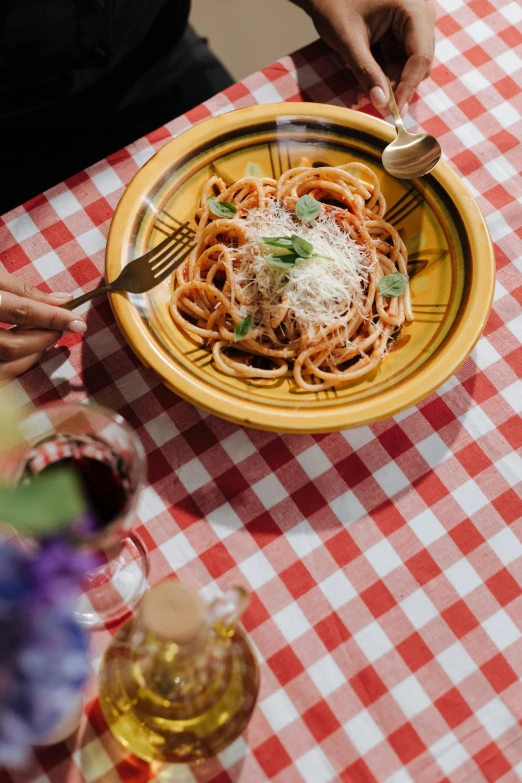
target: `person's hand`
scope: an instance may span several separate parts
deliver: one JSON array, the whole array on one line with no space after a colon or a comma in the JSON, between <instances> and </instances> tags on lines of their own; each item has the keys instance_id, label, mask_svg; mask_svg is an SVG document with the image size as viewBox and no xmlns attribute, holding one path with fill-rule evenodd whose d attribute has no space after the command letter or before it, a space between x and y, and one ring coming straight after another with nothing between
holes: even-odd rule
<instances>
[{"instance_id":1,"label":"person's hand","mask_svg":"<svg viewBox=\"0 0 522 783\"><path fill-rule=\"evenodd\" d=\"M382 66L384 60L389 77L398 85L395 92L399 110L403 110L414 94L421 81L429 75L434 57L434 38L435 8L424 0L292 0L310 15L319 34L330 47L340 54L376 108L382 108L388 103L389 89ZM378 44L380 50L379 63L375 56L375 48Z\"/></svg>"},{"instance_id":2,"label":"person's hand","mask_svg":"<svg viewBox=\"0 0 522 783\"><path fill-rule=\"evenodd\" d=\"M56 343L64 332L84 333L87 327L85 321L76 314L63 309L58 306L73 298L67 294L46 294L16 277L0 270L0 323L17 325L15 329L0 329L0 378L9 378L19 375L39 360L45 351Z\"/></svg>"}]
</instances>

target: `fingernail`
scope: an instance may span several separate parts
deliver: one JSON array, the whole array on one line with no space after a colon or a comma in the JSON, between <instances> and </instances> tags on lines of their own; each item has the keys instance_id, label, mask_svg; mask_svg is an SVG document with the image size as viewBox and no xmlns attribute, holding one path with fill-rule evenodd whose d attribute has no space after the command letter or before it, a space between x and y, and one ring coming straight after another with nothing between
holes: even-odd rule
<instances>
[{"instance_id":1,"label":"fingernail","mask_svg":"<svg viewBox=\"0 0 522 783\"><path fill-rule=\"evenodd\" d=\"M87 325L84 321L78 320L73 320L69 325L69 331L76 333L85 333L87 329Z\"/></svg>"},{"instance_id":2,"label":"fingernail","mask_svg":"<svg viewBox=\"0 0 522 783\"><path fill-rule=\"evenodd\" d=\"M60 292L56 293L52 293L48 295L55 299L57 299L56 300L65 302L70 300L72 299L72 295L68 293L63 292Z\"/></svg>"},{"instance_id":3,"label":"fingernail","mask_svg":"<svg viewBox=\"0 0 522 783\"><path fill-rule=\"evenodd\" d=\"M401 115L404 117L407 114L409 106L409 103L406 103L403 107L401 111Z\"/></svg>"},{"instance_id":4,"label":"fingernail","mask_svg":"<svg viewBox=\"0 0 522 783\"><path fill-rule=\"evenodd\" d=\"M386 95L381 87L375 86L370 90L370 99L375 108L379 109L384 107L387 103Z\"/></svg>"}]
</instances>

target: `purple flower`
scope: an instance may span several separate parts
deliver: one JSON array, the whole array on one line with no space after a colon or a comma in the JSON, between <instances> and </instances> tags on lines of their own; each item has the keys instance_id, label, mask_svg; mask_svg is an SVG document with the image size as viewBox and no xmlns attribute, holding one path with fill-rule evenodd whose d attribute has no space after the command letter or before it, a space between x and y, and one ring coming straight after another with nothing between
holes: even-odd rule
<instances>
[{"instance_id":1,"label":"purple flower","mask_svg":"<svg viewBox=\"0 0 522 783\"><path fill-rule=\"evenodd\" d=\"M88 673L87 640L83 630L73 621L72 604L78 592L82 575L92 564L89 558L59 541L49 542L31 556L0 539L0 764L13 767L23 764L31 748L63 719L75 706Z\"/></svg>"},{"instance_id":2,"label":"purple flower","mask_svg":"<svg viewBox=\"0 0 522 783\"><path fill-rule=\"evenodd\" d=\"M42 542L39 554L32 563L32 569L33 582L36 587L36 601L45 603L50 602L60 602L64 608L68 600L71 608L78 593L82 576L88 571L95 568L99 565L99 556L95 553L91 553L73 548L63 538L56 537L47 539Z\"/></svg>"}]
</instances>

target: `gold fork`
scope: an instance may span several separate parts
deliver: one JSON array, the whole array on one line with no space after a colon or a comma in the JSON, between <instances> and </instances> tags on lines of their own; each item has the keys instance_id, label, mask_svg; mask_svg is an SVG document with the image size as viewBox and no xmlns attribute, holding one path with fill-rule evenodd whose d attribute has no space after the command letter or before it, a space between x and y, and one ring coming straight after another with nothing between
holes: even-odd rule
<instances>
[{"instance_id":1,"label":"gold fork","mask_svg":"<svg viewBox=\"0 0 522 783\"><path fill-rule=\"evenodd\" d=\"M116 280L101 286L62 305L66 310L72 310L98 296L115 291L122 291L135 294L145 293L161 283L181 264L190 253L193 247L194 231L190 228L188 223L184 223L164 240L150 251L126 265Z\"/></svg>"}]
</instances>

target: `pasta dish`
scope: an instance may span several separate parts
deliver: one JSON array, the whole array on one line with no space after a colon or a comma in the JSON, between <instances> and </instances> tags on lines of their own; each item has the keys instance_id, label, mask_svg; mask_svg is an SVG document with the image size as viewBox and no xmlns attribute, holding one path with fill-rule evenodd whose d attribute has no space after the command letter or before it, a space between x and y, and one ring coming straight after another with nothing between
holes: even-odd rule
<instances>
[{"instance_id":1,"label":"pasta dish","mask_svg":"<svg viewBox=\"0 0 522 783\"><path fill-rule=\"evenodd\" d=\"M246 175L228 187L219 176L214 176L205 184L200 207L196 214L197 228L194 250L176 271L170 306L171 317L194 341L210 350L216 367L227 375L244 379L272 379L292 376L298 388L314 392L364 377L377 367L386 355L391 338L405 323L413 320L407 271L407 250L396 229L385 220L386 205L376 174L361 162L332 167L320 163L313 167L304 157L298 166L283 173L279 179Z\"/></svg>"}]
</instances>

